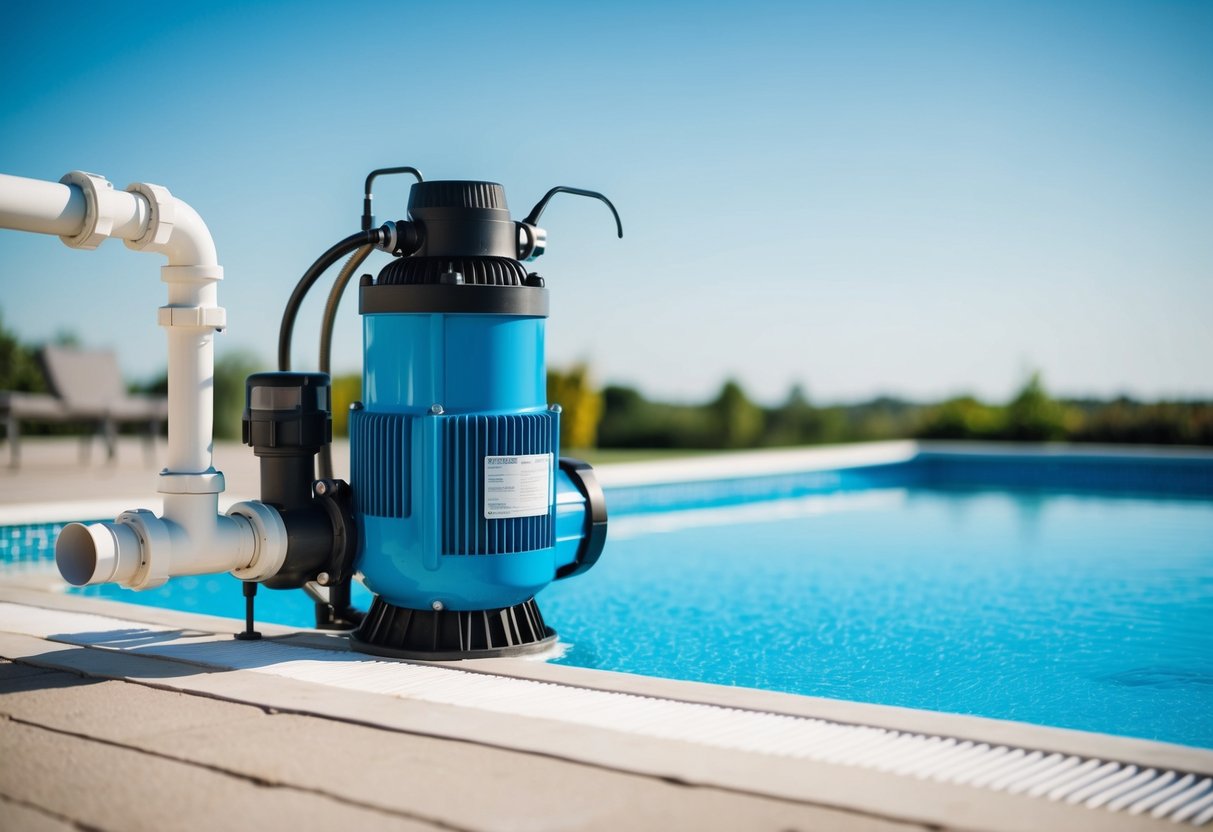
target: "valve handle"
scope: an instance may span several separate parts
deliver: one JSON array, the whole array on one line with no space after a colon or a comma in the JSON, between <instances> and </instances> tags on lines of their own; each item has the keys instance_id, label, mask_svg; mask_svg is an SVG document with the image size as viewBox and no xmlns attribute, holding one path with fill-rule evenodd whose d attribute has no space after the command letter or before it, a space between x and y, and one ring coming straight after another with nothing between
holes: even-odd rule
<instances>
[{"instance_id":1,"label":"valve handle","mask_svg":"<svg viewBox=\"0 0 1213 832\"><path fill-rule=\"evenodd\" d=\"M550 199L558 193L568 193L597 199L605 203L612 213L617 225L618 237L622 238L623 234L621 220L617 211L614 206L606 196L598 192L571 187L557 186L549 190L534 207L523 222L532 226L536 225L540 216Z\"/></svg>"}]
</instances>

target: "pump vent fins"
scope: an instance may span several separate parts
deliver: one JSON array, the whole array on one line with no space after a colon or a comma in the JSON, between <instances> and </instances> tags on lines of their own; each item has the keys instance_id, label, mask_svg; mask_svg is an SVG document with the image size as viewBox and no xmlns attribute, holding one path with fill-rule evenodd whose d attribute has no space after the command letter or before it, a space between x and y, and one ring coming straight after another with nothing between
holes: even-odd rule
<instances>
[{"instance_id":1,"label":"pump vent fins","mask_svg":"<svg viewBox=\"0 0 1213 832\"><path fill-rule=\"evenodd\" d=\"M351 481L358 485L354 490L356 512L379 517L403 518L410 514L408 464L411 417L403 414L387 413L372 413L362 410L353 410L350 414L349 428L351 447Z\"/></svg>"},{"instance_id":2,"label":"pump vent fins","mask_svg":"<svg viewBox=\"0 0 1213 832\"><path fill-rule=\"evenodd\" d=\"M522 286L527 271L519 261L503 257L418 257L397 258L381 269L376 285L418 285L450 283L455 279L449 275L456 273L461 275L463 285L488 286Z\"/></svg>"},{"instance_id":3,"label":"pump vent fins","mask_svg":"<svg viewBox=\"0 0 1213 832\"><path fill-rule=\"evenodd\" d=\"M419 610L397 607L378 597L351 640L351 646L360 652L397 658L436 660L507 656L538 652L556 639L556 633L546 626L534 599L506 608L479 611Z\"/></svg>"},{"instance_id":4,"label":"pump vent fins","mask_svg":"<svg viewBox=\"0 0 1213 832\"><path fill-rule=\"evenodd\" d=\"M554 546L554 514L550 510L544 515L487 520L484 516L484 457L489 456L517 456L535 454L552 454L556 444L557 421L551 412L496 416L450 416L443 419L445 481L443 485L442 552L448 555L492 555L518 553Z\"/></svg>"}]
</instances>

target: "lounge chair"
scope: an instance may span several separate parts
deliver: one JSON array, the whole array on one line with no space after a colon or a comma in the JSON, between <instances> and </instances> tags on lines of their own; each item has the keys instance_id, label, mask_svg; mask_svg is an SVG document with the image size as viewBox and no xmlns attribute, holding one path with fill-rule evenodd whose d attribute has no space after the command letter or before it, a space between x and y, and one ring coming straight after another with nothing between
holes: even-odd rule
<instances>
[{"instance_id":1,"label":"lounge chair","mask_svg":"<svg viewBox=\"0 0 1213 832\"><path fill-rule=\"evenodd\" d=\"M40 351L40 361L53 395L0 391L0 409L10 446L10 465L15 468L20 465L20 423L25 422L56 423L85 423L93 425L105 440L108 460L115 458L118 427L123 424L144 424L147 428L147 449L150 456L154 456L154 440L167 416L167 400L162 397L127 394L113 351L104 350L84 350L61 347L47 347ZM82 454L91 446L91 434L85 437Z\"/></svg>"}]
</instances>

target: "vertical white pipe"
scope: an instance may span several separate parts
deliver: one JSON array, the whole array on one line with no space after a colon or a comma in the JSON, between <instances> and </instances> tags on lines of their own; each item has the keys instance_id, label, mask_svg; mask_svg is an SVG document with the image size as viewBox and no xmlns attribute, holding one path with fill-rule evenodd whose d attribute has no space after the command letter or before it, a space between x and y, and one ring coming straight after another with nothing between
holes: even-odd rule
<instances>
[{"instance_id":1,"label":"vertical white pipe","mask_svg":"<svg viewBox=\"0 0 1213 832\"><path fill-rule=\"evenodd\" d=\"M214 328L197 321L193 326L177 322L165 328L168 345L168 378L169 428L166 470L170 473L204 473L212 467L213 445L214 357ZM202 314L193 310L216 309L217 287L214 269L167 266L162 269L162 279L167 283L169 315L176 309L195 315Z\"/></svg>"},{"instance_id":2,"label":"vertical white pipe","mask_svg":"<svg viewBox=\"0 0 1213 832\"><path fill-rule=\"evenodd\" d=\"M201 319L187 325L176 320L167 328L169 368L168 372L169 424L167 468L168 473L201 473L211 469L213 457L214 327ZM162 269L162 278L168 286L168 305L186 310L217 310L217 282L223 275L217 264L217 253L209 231L195 210L182 200L172 198L173 230L166 242L148 245L144 249L166 254L170 263Z\"/></svg>"},{"instance_id":3,"label":"vertical white pipe","mask_svg":"<svg viewBox=\"0 0 1213 832\"><path fill-rule=\"evenodd\" d=\"M208 331L171 327L166 332L168 343L168 444L165 466L168 473L194 474L207 472L212 466L213 436L213 386L214 382L213 333Z\"/></svg>"}]
</instances>

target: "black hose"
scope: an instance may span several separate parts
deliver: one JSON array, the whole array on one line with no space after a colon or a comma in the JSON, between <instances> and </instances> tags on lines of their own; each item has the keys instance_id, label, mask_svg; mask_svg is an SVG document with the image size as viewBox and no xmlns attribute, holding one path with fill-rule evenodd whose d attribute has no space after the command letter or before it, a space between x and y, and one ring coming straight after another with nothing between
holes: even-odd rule
<instances>
[{"instance_id":1,"label":"black hose","mask_svg":"<svg viewBox=\"0 0 1213 832\"><path fill-rule=\"evenodd\" d=\"M281 321L278 350L279 371L289 371L292 335L298 312L308 292L327 269L345 255L366 246L374 246L384 239L384 229L371 229L354 234L333 245L313 263L298 282L288 301ZM349 578L329 587L329 603L316 600L317 626L328 629L336 628L341 629L357 625L362 615L351 607L351 591ZM351 258L349 274L356 268L355 258ZM327 459L331 471L331 455Z\"/></svg>"},{"instance_id":2,"label":"black hose","mask_svg":"<svg viewBox=\"0 0 1213 832\"><path fill-rule=\"evenodd\" d=\"M330 374L332 336L340 300L353 275L373 250L373 246L367 245L359 248L354 252L340 272L331 289L326 302L320 335L319 366L320 372ZM326 444L321 447L318 456L318 465L319 477L324 479L333 477L333 471L331 445Z\"/></svg>"},{"instance_id":3,"label":"black hose","mask_svg":"<svg viewBox=\"0 0 1213 832\"><path fill-rule=\"evenodd\" d=\"M306 294L328 268L346 254L365 245L375 245L383 239L382 229L373 229L366 231L360 231L335 244L317 259L301 278L288 300L281 322L278 349L278 363L280 372L290 370L291 343L295 321Z\"/></svg>"}]
</instances>

